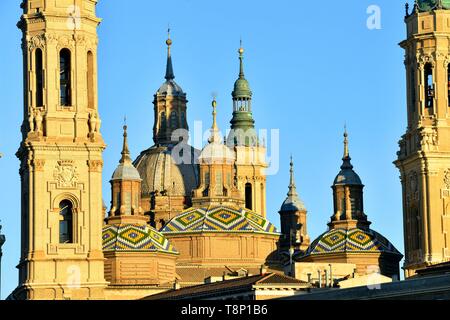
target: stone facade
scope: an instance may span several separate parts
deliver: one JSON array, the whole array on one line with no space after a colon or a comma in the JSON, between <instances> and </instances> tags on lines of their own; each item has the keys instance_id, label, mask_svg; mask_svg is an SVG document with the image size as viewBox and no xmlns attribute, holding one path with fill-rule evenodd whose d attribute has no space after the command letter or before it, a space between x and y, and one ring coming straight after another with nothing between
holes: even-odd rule
<instances>
[{"instance_id":1,"label":"stone facade","mask_svg":"<svg viewBox=\"0 0 450 320\"><path fill-rule=\"evenodd\" d=\"M450 260L450 239L449 235L450 229L450 173L450 91L449 87L450 55L450 11L440 9L432 10L422 3L405 18L407 28L407 39L400 44L405 51L405 61L407 85L407 129L399 143L400 149L396 165L400 171L403 194L403 209L405 244L405 273L407 277L414 275L416 270L426 266Z\"/></svg>"},{"instance_id":2,"label":"stone facade","mask_svg":"<svg viewBox=\"0 0 450 320\"><path fill-rule=\"evenodd\" d=\"M15 292L15 296L26 299L100 299L104 297L103 291L106 286L101 239L102 221L102 153L105 147L100 131L100 120L97 103L97 27L101 20L95 16L96 0L55 1L34 0L22 2L23 14L18 24L23 33L22 43L25 81L22 133L23 139L17 155L21 163L20 168L22 203L22 224L21 257L19 265L19 285ZM73 15L68 13L68 8L72 5Z\"/></svg>"}]
</instances>

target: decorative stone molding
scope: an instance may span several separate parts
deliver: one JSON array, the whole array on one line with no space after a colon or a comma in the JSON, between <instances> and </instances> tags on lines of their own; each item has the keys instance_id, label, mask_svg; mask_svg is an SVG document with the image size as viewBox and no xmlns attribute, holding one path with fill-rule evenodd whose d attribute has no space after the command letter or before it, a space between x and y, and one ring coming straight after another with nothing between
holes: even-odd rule
<instances>
[{"instance_id":1,"label":"decorative stone molding","mask_svg":"<svg viewBox=\"0 0 450 320\"><path fill-rule=\"evenodd\" d=\"M73 161L69 160L58 161L54 173L54 179L56 180L58 188L72 188L76 187L78 180L78 176L77 167L74 166Z\"/></svg>"},{"instance_id":2,"label":"decorative stone molding","mask_svg":"<svg viewBox=\"0 0 450 320\"><path fill-rule=\"evenodd\" d=\"M423 150L427 151L431 150L435 150L438 145L438 137L437 128L434 128L424 127L418 130L418 140L420 143L420 148Z\"/></svg>"},{"instance_id":3,"label":"decorative stone molding","mask_svg":"<svg viewBox=\"0 0 450 320\"><path fill-rule=\"evenodd\" d=\"M443 180L444 184L444 188L450 190L450 169L446 169L448 170L445 170L444 174L444 178Z\"/></svg>"},{"instance_id":4,"label":"decorative stone molding","mask_svg":"<svg viewBox=\"0 0 450 320\"><path fill-rule=\"evenodd\" d=\"M30 51L34 51L37 48L44 48L45 44L45 38L44 34L40 34L32 37L28 40L26 45Z\"/></svg>"},{"instance_id":5,"label":"decorative stone molding","mask_svg":"<svg viewBox=\"0 0 450 320\"><path fill-rule=\"evenodd\" d=\"M35 171L43 171L45 163L45 160L41 159L36 159L32 160L31 164Z\"/></svg>"},{"instance_id":6,"label":"decorative stone molding","mask_svg":"<svg viewBox=\"0 0 450 320\"><path fill-rule=\"evenodd\" d=\"M90 172L101 172L102 170L103 165L103 161L101 160L88 160L87 163Z\"/></svg>"}]
</instances>

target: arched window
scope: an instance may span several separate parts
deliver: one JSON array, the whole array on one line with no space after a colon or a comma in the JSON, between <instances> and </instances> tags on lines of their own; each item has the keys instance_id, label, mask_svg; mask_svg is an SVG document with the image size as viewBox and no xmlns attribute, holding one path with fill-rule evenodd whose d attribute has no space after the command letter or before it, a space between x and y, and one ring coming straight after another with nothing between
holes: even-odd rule
<instances>
[{"instance_id":1,"label":"arched window","mask_svg":"<svg viewBox=\"0 0 450 320\"><path fill-rule=\"evenodd\" d=\"M434 93L433 78L433 74L432 65L428 62L425 66L424 72L425 80L425 88L426 106L427 108L431 108L433 107Z\"/></svg>"},{"instance_id":2,"label":"arched window","mask_svg":"<svg viewBox=\"0 0 450 320\"><path fill-rule=\"evenodd\" d=\"M73 207L71 202L67 200L63 200L59 206L60 211L59 212L59 243L73 243Z\"/></svg>"},{"instance_id":3,"label":"arched window","mask_svg":"<svg viewBox=\"0 0 450 320\"><path fill-rule=\"evenodd\" d=\"M410 74L410 79L411 101L411 108L412 112L415 112L416 104L416 89L415 70L416 69L412 68Z\"/></svg>"},{"instance_id":4,"label":"arched window","mask_svg":"<svg viewBox=\"0 0 450 320\"><path fill-rule=\"evenodd\" d=\"M250 183L246 183L245 186L245 204L246 208L252 210L252 186Z\"/></svg>"},{"instance_id":5,"label":"arched window","mask_svg":"<svg viewBox=\"0 0 450 320\"><path fill-rule=\"evenodd\" d=\"M71 53L69 49L62 49L60 52L60 102L61 106L71 106L72 103L71 98Z\"/></svg>"},{"instance_id":6,"label":"arched window","mask_svg":"<svg viewBox=\"0 0 450 320\"><path fill-rule=\"evenodd\" d=\"M181 125L182 127L186 127L187 123L186 122L186 117L185 112L181 112Z\"/></svg>"},{"instance_id":7,"label":"arched window","mask_svg":"<svg viewBox=\"0 0 450 320\"><path fill-rule=\"evenodd\" d=\"M176 112L174 110L170 115L170 127L173 128L177 128L178 126L178 117Z\"/></svg>"},{"instance_id":8,"label":"arched window","mask_svg":"<svg viewBox=\"0 0 450 320\"><path fill-rule=\"evenodd\" d=\"M420 218L419 214L419 210L416 208L412 208L410 212L411 235L412 239L411 240L412 250L416 250L420 249L421 237Z\"/></svg>"},{"instance_id":9,"label":"arched window","mask_svg":"<svg viewBox=\"0 0 450 320\"><path fill-rule=\"evenodd\" d=\"M163 130L165 130L167 126L166 116L165 112L161 112L160 117L160 128Z\"/></svg>"},{"instance_id":10,"label":"arched window","mask_svg":"<svg viewBox=\"0 0 450 320\"><path fill-rule=\"evenodd\" d=\"M88 107L90 108L94 108L94 79L94 59L92 51L88 51L87 56L87 85L88 103Z\"/></svg>"},{"instance_id":11,"label":"arched window","mask_svg":"<svg viewBox=\"0 0 450 320\"><path fill-rule=\"evenodd\" d=\"M35 53L35 72L36 80L35 78L36 84L36 93L35 91L36 106L39 107L43 106L43 59L42 50L38 48Z\"/></svg>"},{"instance_id":12,"label":"arched window","mask_svg":"<svg viewBox=\"0 0 450 320\"><path fill-rule=\"evenodd\" d=\"M263 209L264 211L264 198L265 194L264 189L264 185L262 182L260 185L261 193L260 198L261 196L260 202L261 200L261 208L260 213L263 214L264 214Z\"/></svg>"}]
</instances>

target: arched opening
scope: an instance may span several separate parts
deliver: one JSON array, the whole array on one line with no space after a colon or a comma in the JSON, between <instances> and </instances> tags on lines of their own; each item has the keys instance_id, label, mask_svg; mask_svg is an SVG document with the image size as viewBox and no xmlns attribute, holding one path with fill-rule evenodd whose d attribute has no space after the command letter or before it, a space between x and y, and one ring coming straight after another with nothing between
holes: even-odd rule
<instances>
[{"instance_id":1,"label":"arched opening","mask_svg":"<svg viewBox=\"0 0 450 320\"><path fill-rule=\"evenodd\" d=\"M160 117L160 128L163 130L165 130L167 126L166 116L165 112L161 112Z\"/></svg>"},{"instance_id":2,"label":"arched opening","mask_svg":"<svg viewBox=\"0 0 450 320\"><path fill-rule=\"evenodd\" d=\"M60 52L60 102L61 106L71 106L72 103L71 98L71 53L69 49L62 49Z\"/></svg>"},{"instance_id":3,"label":"arched opening","mask_svg":"<svg viewBox=\"0 0 450 320\"><path fill-rule=\"evenodd\" d=\"M410 109L411 107L412 112L415 112L416 107L416 85L415 74L415 70L413 67L410 72L410 83L411 97L411 104Z\"/></svg>"},{"instance_id":4,"label":"arched opening","mask_svg":"<svg viewBox=\"0 0 450 320\"><path fill-rule=\"evenodd\" d=\"M94 59L92 51L88 51L87 56L87 85L88 103L88 107L90 108L94 108L94 79Z\"/></svg>"},{"instance_id":5,"label":"arched opening","mask_svg":"<svg viewBox=\"0 0 450 320\"><path fill-rule=\"evenodd\" d=\"M73 207L72 202L66 200L60 201L59 210L59 242L63 244L64 243L73 243Z\"/></svg>"},{"instance_id":6,"label":"arched opening","mask_svg":"<svg viewBox=\"0 0 450 320\"><path fill-rule=\"evenodd\" d=\"M38 48L35 53L35 69L36 93L35 91L36 106L39 107L43 106L43 60L42 49Z\"/></svg>"},{"instance_id":7,"label":"arched opening","mask_svg":"<svg viewBox=\"0 0 450 320\"><path fill-rule=\"evenodd\" d=\"M177 112L173 111L170 115L170 127L173 129L178 127L178 119Z\"/></svg>"},{"instance_id":8,"label":"arched opening","mask_svg":"<svg viewBox=\"0 0 450 320\"><path fill-rule=\"evenodd\" d=\"M416 250L420 249L421 237L420 218L419 214L419 210L416 208L412 208L410 212L411 212L410 221L411 225L412 237L411 242L412 240L411 246L412 244L412 250Z\"/></svg>"},{"instance_id":9,"label":"arched opening","mask_svg":"<svg viewBox=\"0 0 450 320\"><path fill-rule=\"evenodd\" d=\"M252 210L253 210L252 203L252 186L250 183L246 183L245 186L245 205L247 209Z\"/></svg>"},{"instance_id":10,"label":"arched opening","mask_svg":"<svg viewBox=\"0 0 450 320\"><path fill-rule=\"evenodd\" d=\"M425 79L425 88L426 106L427 108L431 108L433 107L434 93L433 78L433 74L432 65L429 63L427 63L424 70L425 74L424 73Z\"/></svg>"},{"instance_id":11,"label":"arched opening","mask_svg":"<svg viewBox=\"0 0 450 320\"><path fill-rule=\"evenodd\" d=\"M181 126L183 127L187 127L187 123L186 116L185 112L181 112Z\"/></svg>"}]
</instances>

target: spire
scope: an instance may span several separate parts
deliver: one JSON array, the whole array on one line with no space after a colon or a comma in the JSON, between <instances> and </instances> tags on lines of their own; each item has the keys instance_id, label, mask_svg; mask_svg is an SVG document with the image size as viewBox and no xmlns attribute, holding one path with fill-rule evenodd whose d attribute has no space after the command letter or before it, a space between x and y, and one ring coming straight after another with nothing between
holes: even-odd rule
<instances>
[{"instance_id":1,"label":"spire","mask_svg":"<svg viewBox=\"0 0 450 320\"><path fill-rule=\"evenodd\" d=\"M290 167L290 180L288 196L297 196L296 185L295 187L294 169L294 165L292 156L291 154Z\"/></svg>"},{"instance_id":2,"label":"spire","mask_svg":"<svg viewBox=\"0 0 450 320\"><path fill-rule=\"evenodd\" d=\"M172 62L171 55L171 49L172 41L170 38L170 28L169 26L167 33L168 31L168 39L166 40L166 44L168 47L167 59L166 72L165 79L168 80L172 80L176 77L174 75Z\"/></svg>"},{"instance_id":3,"label":"spire","mask_svg":"<svg viewBox=\"0 0 450 320\"><path fill-rule=\"evenodd\" d=\"M125 123L123 127L124 132L123 135L124 139L123 140L123 148L121 153L122 155L120 162L122 164L131 164L132 160L131 161L130 153L128 145L127 136L127 132L126 117L124 120Z\"/></svg>"},{"instance_id":4,"label":"spire","mask_svg":"<svg viewBox=\"0 0 450 320\"><path fill-rule=\"evenodd\" d=\"M243 62L243 58L244 50L242 44L242 38L240 41L240 47L238 51L239 55L240 65L239 79L245 79L244 70Z\"/></svg>"},{"instance_id":5,"label":"spire","mask_svg":"<svg viewBox=\"0 0 450 320\"><path fill-rule=\"evenodd\" d=\"M344 152L342 160L343 160L343 165L342 163L341 169L352 169L353 167L350 161L351 161L351 158L349 152L349 148L348 135L346 126L344 126Z\"/></svg>"},{"instance_id":6,"label":"spire","mask_svg":"<svg viewBox=\"0 0 450 320\"><path fill-rule=\"evenodd\" d=\"M291 155L290 162L290 177L289 190L287 194L287 197L284 202L282 206L280 211L282 212L287 211L291 211L306 210L305 206L303 202L300 198L297 192L295 183L294 170L294 165L292 156Z\"/></svg>"},{"instance_id":7,"label":"spire","mask_svg":"<svg viewBox=\"0 0 450 320\"><path fill-rule=\"evenodd\" d=\"M217 118L216 120L217 114L216 108L217 106L216 98L214 96L212 103L213 112L212 113L213 119L213 123L211 129L211 135L209 139L208 140L209 143L214 143L221 142L221 138L219 133L219 129L217 123Z\"/></svg>"}]
</instances>

